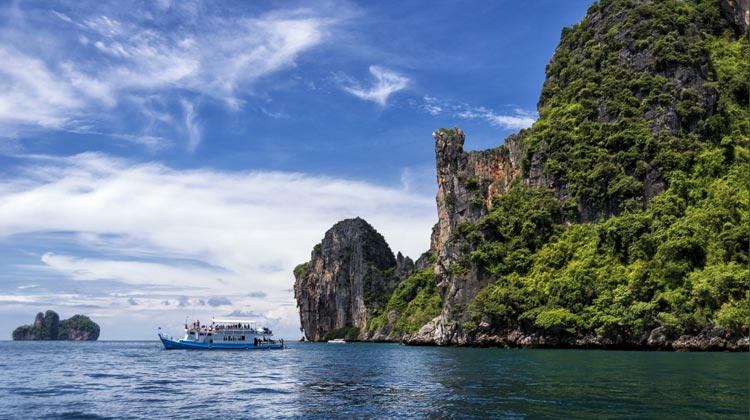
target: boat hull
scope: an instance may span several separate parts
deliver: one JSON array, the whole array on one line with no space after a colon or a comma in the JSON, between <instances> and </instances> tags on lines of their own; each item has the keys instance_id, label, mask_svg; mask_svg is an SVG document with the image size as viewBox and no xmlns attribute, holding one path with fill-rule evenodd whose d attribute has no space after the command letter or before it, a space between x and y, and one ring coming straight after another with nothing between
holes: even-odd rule
<instances>
[{"instance_id":1,"label":"boat hull","mask_svg":"<svg viewBox=\"0 0 750 420\"><path fill-rule=\"evenodd\" d=\"M172 340L160 335L160 339L166 350L279 350L284 348L283 342L275 343L263 343L256 345L252 343L205 343L182 340Z\"/></svg>"}]
</instances>

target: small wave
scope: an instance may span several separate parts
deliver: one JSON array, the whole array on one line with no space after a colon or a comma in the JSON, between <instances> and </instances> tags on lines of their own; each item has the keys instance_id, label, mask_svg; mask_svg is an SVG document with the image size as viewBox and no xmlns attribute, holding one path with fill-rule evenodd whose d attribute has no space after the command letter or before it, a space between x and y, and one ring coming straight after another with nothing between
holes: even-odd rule
<instances>
[{"instance_id":1,"label":"small wave","mask_svg":"<svg viewBox=\"0 0 750 420\"><path fill-rule=\"evenodd\" d=\"M96 373L89 373L91 374L86 374L84 375L93 379L107 379L105 378L114 379L128 379L132 377L128 375L118 374Z\"/></svg>"},{"instance_id":2,"label":"small wave","mask_svg":"<svg viewBox=\"0 0 750 420\"><path fill-rule=\"evenodd\" d=\"M275 394L289 394L291 391L270 388L266 388L260 387L262 388L258 388L242 389L237 391L237 393L247 395L252 395Z\"/></svg>"},{"instance_id":3,"label":"small wave","mask_svg":"<svg viewBox=\"0 0 750 420\"><path fill-rule=\"evenodd\" d=\"M98 415L93 413L89 413L78 411L70 411L57 414L52 416L51 419L72 420L74 419L79 420L90 420L109 419L112 417L106 417Z\"/></svg>"},{"instance_id":4,"label":"small wave","mask_svg":"<svg viewBox=\"0 0 750 420\"><path fill-rule=\"evenodd\" d=\"M77 387L71 388L68 387L64 388L20 388L12 389L10 392L21 396L44 397L49 397L80 393L80 391Z\"/></svg>"}]
</instances>

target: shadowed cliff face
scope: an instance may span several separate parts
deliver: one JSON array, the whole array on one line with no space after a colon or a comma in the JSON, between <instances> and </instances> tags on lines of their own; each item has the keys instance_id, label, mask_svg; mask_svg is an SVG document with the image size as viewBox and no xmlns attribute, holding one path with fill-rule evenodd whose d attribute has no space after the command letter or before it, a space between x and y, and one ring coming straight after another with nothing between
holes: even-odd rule
<instances>
[{"instance_id":1,"label":"shadowed cliff face","mask_svg":"<svg viewBox=\"0 0 750 420\"><path fill-rule=\"evenodd\" d=\"M349 327L355 327L364 333L371 308L384 305L396 284L394 273L397 263L394 255L382 236L361 217L342 221L333 226L325 235L321 243L314 248L309 262L299 266L295 271L295 297L300 313L301 326L307 339L314 341L321 341L325 334L334 330Z\"/></svg>"},{"instance_id":2,"label":"shadowed cliff face","mask_svg":"<svg viewBox=\"0 0 750 420\"><path fill-rule=\"evenodd\" d=\"M722 0L722 7L726 17L732 23L743 33L748 30L750 23L750 0Z\"/></svg>"}]
</instances>

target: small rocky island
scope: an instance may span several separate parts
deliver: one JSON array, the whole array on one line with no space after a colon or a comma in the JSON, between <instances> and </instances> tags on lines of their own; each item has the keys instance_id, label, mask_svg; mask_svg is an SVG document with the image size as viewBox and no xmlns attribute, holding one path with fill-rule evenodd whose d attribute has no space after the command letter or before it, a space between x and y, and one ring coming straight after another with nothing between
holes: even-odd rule
<instances>
[{"instance_id":1,"label":"small rocky island","mask_svg":"<svg viewBox=\"0 0 750 420\"><path fill-rule=\"evenodd\" d=\"M47 310L46 313L39 312L36 317L33 325L26 325L18 327L13 331L12 335L13 341L48 340L89 341L94 341L98 339L100 332L100 326L85 315L75 315L68 319L61 320L58 314L51 310Z\"/></svg>"}]
</instances>

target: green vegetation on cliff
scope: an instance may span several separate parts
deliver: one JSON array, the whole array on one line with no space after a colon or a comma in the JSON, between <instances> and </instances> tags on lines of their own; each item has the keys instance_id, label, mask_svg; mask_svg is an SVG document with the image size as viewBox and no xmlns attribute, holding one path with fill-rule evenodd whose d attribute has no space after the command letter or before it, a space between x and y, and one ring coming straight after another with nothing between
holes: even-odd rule
<instances>
[{"instance_id":1,"label":"green vegetation on cliff","mask_svg":"<svg viewBox=\"0 0 750 420\"><path fill-rule=\"evenodd\" d=\"M67 339L73 339L77 336L98 337L100 332L100 327L88 317L84 315L75 315L70 318L60 321L58 329L58 339L64 340Z\"/></svg>"},{"instance_id":2,"label":"green vegetation on cliff","mask_svg":"<svg viewBox=\"0 0 750 420\"><path fill-rule=\"evenodd\" d=\"M560 45L547 69L547 79L540 97L540 118L526 137L530 144L522 169L528 174L533 153L540 152L544 172L568 187L573 198L598 213L642 209L644 181L649 177L663 176L666 181L691 171L701 153L711 150L722 150L728 165L747 155L748 59L747 38L740 38L722 19L719 1L660 1L642 4L627 0L601 1L593 5L585 22L563 30Z\"/></svg>"},{"instance_id":3,"label":"green vegetation on cliff","mask_svg":"<svg viewBox=\"0 0 750 420\"><path fill-rule=\"evenodd\" d=\"M368 325L368 331L382 331L389 323L388 314L393 313L396 317L390 330L392 334L413 334L421 327L440 314L442 303L435 284L434 273L432 269L426 269L415 273L398 284L390 298L384 310L378 312L370 321Z\"/></svg>"},{"instance_id":4,"label":"green vegetation on cliff","mask_svg":"<svg viewBox=\"0 0 750 420\"><path fill-rule=\"evenodd\" d=\"M672 336L695 333L710 325L741 331L750 327L750 274L748 267L750 193L748 142L750 135L750 49L747 36L742 36L722 19L719 0L637 2L626 0L611 0L593 5L585 22L563 31L561 42L549 67L540 102L540 119L522 136L529 149L521 167L527 177L533 170L534 155L538 156L540 170L552 178L551 189L527 187L518 181L508 194L495 199L488 217L475 225L458 226L456 239L470 255L462 264L475 263L498 279L480 293L469 308L471 315L464 328L474 332L482 322L496 330L504 328L538 329L550 332L589 332L635 336L661 326Z\"/></svg>"}]
</instances>

